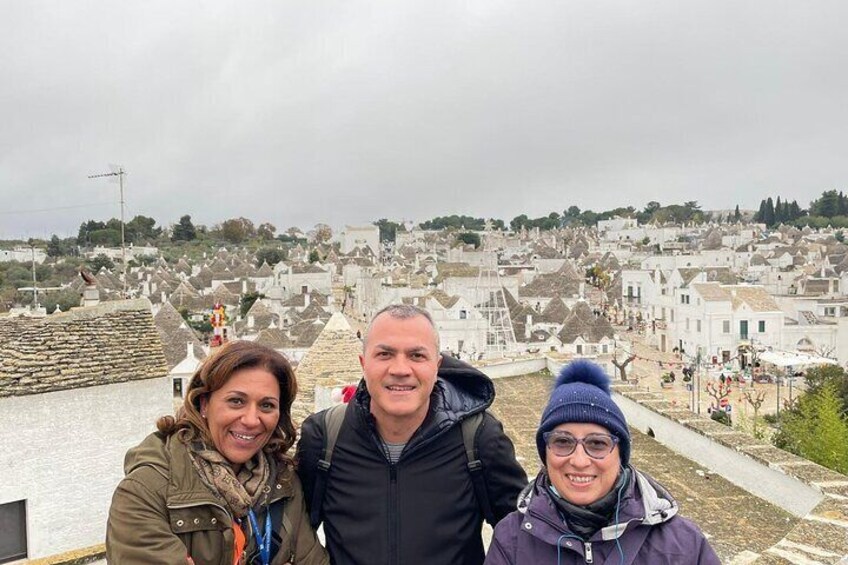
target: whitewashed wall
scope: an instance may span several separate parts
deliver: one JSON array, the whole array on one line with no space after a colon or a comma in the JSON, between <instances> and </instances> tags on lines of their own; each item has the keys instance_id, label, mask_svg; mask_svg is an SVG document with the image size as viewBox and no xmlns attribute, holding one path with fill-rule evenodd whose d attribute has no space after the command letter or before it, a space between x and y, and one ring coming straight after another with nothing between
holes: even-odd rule
<instances>
[{"instance_id":1,"label":"whitewashed wall","mask_svg":"<svg viewBox=\"0 0 848 565\"><path fill-rule=\"evenodd\" d=\"M27 525L29 558L39 558L104 542L108 511L113 491L123 475L123 459L126 451L154 430L155 420L160 416L173 411L170 378L153 379L18 397L0 398L0 504L23 499L27 501Z\"/></svg>"},{"instance_id":2,"label":"whitewashed wall","mask_svg":"<svg viewBox=\"0 0 848 565\"><path fill-rule=\"evenodd\" d=\"M706 437L619 394L613 394L613 398L622 410L629 425L645 433L650 433L660 443L717 473L731 482L798 517L805 516L822 501L824 495L810 486L778 470L768 467L745 455L718 443Z\"/></svg>"}]
</instances>

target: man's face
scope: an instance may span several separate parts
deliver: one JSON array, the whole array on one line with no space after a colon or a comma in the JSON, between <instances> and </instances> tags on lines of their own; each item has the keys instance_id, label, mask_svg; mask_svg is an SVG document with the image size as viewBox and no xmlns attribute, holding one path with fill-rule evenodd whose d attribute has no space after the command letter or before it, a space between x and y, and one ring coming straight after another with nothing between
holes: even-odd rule
<instances>
[{"instance_id":1,"label":"man's face","mask_svg":"<svg viewBox=\"0 0 848 565\"><path fill-rule=\"evenodd\" d=\"M387 314L382 314L373 321L367 340L365 351L360 357L367 388L371 398L371 411L378 423L414 421L422 422L428 410L430 395L435 385L437 372L442 357L438 354L433 326L421 315L405 319L394 318Z\"/></svg>"}]
</instances>

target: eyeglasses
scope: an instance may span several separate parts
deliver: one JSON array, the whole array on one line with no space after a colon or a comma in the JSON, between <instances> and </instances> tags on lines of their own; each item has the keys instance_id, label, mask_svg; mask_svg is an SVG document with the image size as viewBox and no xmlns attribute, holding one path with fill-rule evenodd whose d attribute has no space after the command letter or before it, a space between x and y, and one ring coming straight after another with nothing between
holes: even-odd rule
<instances>
[{"instance_id":1,"label":"eyeglasses","mask_svg":"<svg viewBox=\"0 0 848 565\"><path fill-rule=\"evenodd\" d=\"M573 454L578 444L582 445L585 452L591 458L600 460L606 458L613 450L619 441L618 437L606 434L598 433L591 433L580 439L567 432L559 431L553 431L542 434L548 449L557 456L562 457L566 457Z\"/></svg>"}]
</instances>

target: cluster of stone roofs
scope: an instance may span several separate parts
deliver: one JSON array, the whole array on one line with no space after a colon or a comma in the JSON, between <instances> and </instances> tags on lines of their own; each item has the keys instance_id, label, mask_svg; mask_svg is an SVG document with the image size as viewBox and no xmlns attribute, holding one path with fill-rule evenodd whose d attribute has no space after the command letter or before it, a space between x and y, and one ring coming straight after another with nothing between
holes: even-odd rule
<instances>
[{"instance_id":1,"label":"cluster of stone roofs","mask_svg":"<svg viewBox=\"0 0 848 565\"><path fill-rule=\"evenodd\" d=\"M127 275L130 295L147 298L153 304L156 326L166 346L166 358L171 368L185 358L187 343L202 358L205 342L184 320L206 320L214 305L223 305L227 312L227 337L252 339L287 352L297 361L312 344L334 311L342 311L364 321L385 303L405 301L428 307L443 324L445 348L459 354L480 354L485 347L474 334L491 321L491 305L501 307L513 352L551 351L574 355L613 355L615 336L612 324L648 320L669 321L658 314L658 308L644 300L634 303L632 291L633 272L645 272L655 288L675 286L671 292L697 283L705 299L731 298L729 286L752 282L759 290L747 300L749 306L784 311L782 324L825 325L848 310L843 290L848 288L848 248L834 231L784 227L770 232L755 224L678 226L637 226L632 220L623 227L611 221L596 228L568 227L552 231L522 230L516 233L492 230L480 232L481 248L457 242L455 232L414 230L399 232L396 244L375 249L366 245L342 254L338 244L299 244L288 250L288 259L271 267L246 249L223 249L195 263L185 256L172 263L160 257L152 265L132 268ZM117 274L104 269L94 275L101 302L121 298L124 285ZM797 296L804 304L788 309L764 299L774 295ZM245 314L239 312L244 296L262 294ZM86 282L76 279L67 283L82 294ZM670 342L676 343L681 336L669 334ZM500 300L492 298L492 289L497 289Z\"/></svg>"}]
</instances>

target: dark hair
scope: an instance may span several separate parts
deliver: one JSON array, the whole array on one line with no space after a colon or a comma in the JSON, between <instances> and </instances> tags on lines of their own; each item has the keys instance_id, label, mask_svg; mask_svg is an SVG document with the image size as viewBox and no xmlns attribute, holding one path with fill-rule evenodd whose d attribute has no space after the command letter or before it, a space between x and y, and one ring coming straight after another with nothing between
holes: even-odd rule
<instances>
[{"instance_id":1,"label":"dark hair","mask_svg":"<svg viewBox=\"0 0 848 565\"><path fill-rule=\"evenodd\" d=\"M284 465L293 465L293 459L286 454L295 442L297 433L291 418L291 407L297 392L297 385L294 373L289 362L283 355L268 347L247 341L233 341L224 345L208 357L198 368L191 380L182 406L177 412L176 417L168 415L161 417L157 422L157 428L162 434L169 435L179 433L181 439L187 443L198 439L207 444L212 444L207 423L200 413L201 400L222 387L239 370L254 368L262 368L275 376L280 386L280 417L277 426L263 449L269 455Z\"/></svg>"}]
</instances>

